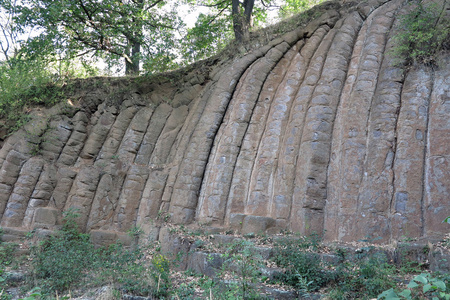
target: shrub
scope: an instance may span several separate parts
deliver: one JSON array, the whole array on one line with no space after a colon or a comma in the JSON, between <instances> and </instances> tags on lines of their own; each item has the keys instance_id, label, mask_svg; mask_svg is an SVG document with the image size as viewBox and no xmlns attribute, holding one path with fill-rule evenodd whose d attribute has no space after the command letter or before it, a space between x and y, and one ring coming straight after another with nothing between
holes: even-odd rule
<instances>
[{"instance_id":1,"label":"shrub","mask_svg":"<svg viewBox=\"0 0 450 300\"><path fill-rule=\"evenodd\" d=\"M2 125L10 132L17 129L28 120L27 107L35 105L51 105L56 103L60 97L57 91L59 87L53 83L51 74L45 68L46 64L42 61L38 59L34 60L14 59L8 63L4 62L0 62L0 117L5 121Z\"/></svg>"},{"instance_id":2,"label":"shrub","mask_svg":"<svg viewBox=\"0 0 450 300\"><path fill-rule=\"evenodd\" d=\"M41 287L44 295L54 294L56 291L60 294L66 290L81 286L96 286L104 284L114 284L116 289L138 295L146 296L151 295L158 298L167 296L170 292L170 281L169 277L170 267L169 261L160 255L154 258L150 267L144 263L146 250L137 246L130 250L118 242L107 247L96 249L90 240L90 236L79 232L76 221L77 215L75 211L68 211L65 216L65 222L61 230L33 248L33 256L32 265L34 281L32 285Z\"/></svg>"},{"instance_id":3,"label":"shrub","mask_svg":"<svg viewBox=\"0 0 450 300\"><path fill-rule=\"evenodd\" d=\"M219 289L219 292L223 294L220 297L222 300L222 296L226 295L224 299L257 299L260 297L254 285L260 281L261 277L262 257L256 250L253 243L247 240L241 240L235 241L226 249L226 253L222 256L224 260L222 275L231 275L232 281L227 283L227 289Z\"/></svg>"},{"instance_id":4,"label":"shrub","mask_svg":"<svg viewBox=\"0 0 450 300\"><path fill-rule=\"evenodd\" d=\"M397 292L392 288L383 292L379 295L377 299L393 300L408 299L443 299L450 300L450 289L446 283L444 278L437 276L435 277L428 273L423 273L416 276L411 280L407 286L407 288Z\"/></svg>"},{"instance_id":5,"label":"shrub","mask_svg":"<svg viewBox=\"0 0 450 300\"><path fill-rule=\"evenodd\" d=\"M309 238L303 237L296 239L284 239L276 243L275 244L275 254L274 259L276 264L286 270L284 274L279 274L276 278L284 283L292 286L299 290L306 290L314 291L327 284L330 279L330 273L325 269L320 260L318 254L308 252L309 249L317 249L319 241L317 235L313 235Z\"/></svg>"},{"instance_id":6,"label":"shrub","mask_svg":"<svg viewBox=\"0 0 450 300\"><path fill-rule=\"evenodd\" d=\"M450 48L450 28L446 22L445 18L439 19L442 12L434 3L426 6L419 1L412 10L408 13L400 17L398 33L394 38L396 45L393 50L393 54L398 60L403 61L408 65L415 63L420 63L433 65L437 64L437 53L442 50Z\"/></svg>"},{"instance_id":7,"label":"shrub","mask_svg":"<svg viewBox=\"0 0 450 300\"><path fill-rule=\"evenodd\" d=\"M90 237L86 234L79 233L78 228L72 214L67 214L63 228L59 231L40 244L33 248L33 275L35 280L35 284L42 287L44 292L51 292L55 291L62 292L72 287L72 285L81 281L84 277L89 268L93 265L95 257L94 252L94 247L90 241Z\"/></svg>"},{"instance_id":8,"label":"shrub","mask_svg":"<svg viewBox=\"0 0 450 300\"><path fill-rule=\"evenodd\" d=\"M335 287L331 293L332 297L329 299L370 299L377 296L381 292L387 289L395 286L395 281L391 278L395 272L395 267L386 263L384 258L380 256L374 255L361 260L355 263L345 262L338 266L333 274Z\"/></svg>"}]
</instances>

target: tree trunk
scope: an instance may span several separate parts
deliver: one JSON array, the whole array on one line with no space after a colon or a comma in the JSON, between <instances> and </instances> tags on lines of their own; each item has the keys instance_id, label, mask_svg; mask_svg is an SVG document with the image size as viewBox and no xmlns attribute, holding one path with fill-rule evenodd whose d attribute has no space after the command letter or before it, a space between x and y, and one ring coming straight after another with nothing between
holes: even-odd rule
<instances>
[{"instance_id":1,"label":"tree trunk","mask_svg":"<svg viewBox=\"0 0 450 300\"><path fill-rule=\"evenodd\" d=\"M140 56L139 58L141 46L140 42L129 42L131 45L131 54L130 59L131 57L132 62L129 62L126 58L125 61L126 67L125 74L128 75L138 75L140 70L139 63L140 65Z\"/></svg>"},{"instance_id":2,"label":"tree trunk","mask_svg":"<svg viewBox=\"0 0 450 300\"><path fill-rule=\"evenodd\" d=\"M143 27L141 18L133 18L133 22L136 27L136 31L132 33L133 37L128 39L128 46L131 47L131 55L127 54L131 59L132 62L130 62L126 59L125 61L126 65L126 72L125 70L126 75L139 75L140 67L140 57L141 47L142 29ZM136 2L140 10L144 10L144 0L137 0Z\"/></svg>"},{"instance_id":3,"label":"tree trunk","mask_svg":"<svg viewBox=\"0 0 450 300\"><path fill-rule=\"evenodd\" d=\"M252 13L254 5L254 0L246 0L242 3L239 2L239 0L232 0L232 9L233 27L235 35L236 42L241 42L249 38L249 30L251 25ZM241 10L241 4L243 7L244 11Z\"/></svg>"},{"instance_id":4,"label":"tree trunk","mask_svg":"<svg viewBox=\"0 0 450 300\"><path fill-rule=\"evenodd\" d=\"M233 27L236 41L238 42L242 42L243 38L243 26L242 22L240 5L239 0L232 0L232 11Z\"/></svg>"}]
</instances>

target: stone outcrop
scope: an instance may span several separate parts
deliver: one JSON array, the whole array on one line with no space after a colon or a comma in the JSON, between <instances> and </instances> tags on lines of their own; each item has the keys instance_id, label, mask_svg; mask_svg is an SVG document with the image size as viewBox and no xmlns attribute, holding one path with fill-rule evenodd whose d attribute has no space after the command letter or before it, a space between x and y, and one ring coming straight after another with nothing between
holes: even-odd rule
<instances>
[{"instance_id":1,"label":"stone outcrop","mask_svg":"<svg viewBox=\"0 0 450 300\"><path fill-rule=\"evenodd\" d=\"M81 87L69 100L50 109L37 110L32 121L5 141L0 151L0 210L1 226L18 233L38 228L51 230L61 224L64 210L77 209L80 216L77 220L82 229L92 232L96 241L126 239L124 233L138 226L149 237L158 236L158 219L181 224L206 224L213 227L234 229L246 233L292 231L304 234L319 233L327 240L349 241L367 238L388 242L403 237L432 239L441 237L450 230L443 221L450 213L450 59L447 52L440 57L442 68L413 66L407 70L394 65L392 54L399 17L410 7L402 0L371 0L353 3L324 5L319 16L307 24L272 40L265 45L227 59L210 60L182 74L144 79L111 79L99 78L80 83ZM449 1L435 0L444 18L449 18L450 6Z\"/></svg>"}]
</instances>

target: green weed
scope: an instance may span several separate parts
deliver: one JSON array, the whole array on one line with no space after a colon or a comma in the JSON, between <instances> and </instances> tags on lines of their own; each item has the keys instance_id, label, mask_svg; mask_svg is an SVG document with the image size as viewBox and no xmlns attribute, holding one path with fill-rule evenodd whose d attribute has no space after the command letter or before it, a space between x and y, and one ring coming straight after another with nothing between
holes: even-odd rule
<instances>
[{"instance_id":1,"label":"green weed","mask_svg":"<svg viewBox=\"0 0 450 300\"><path fill-rule=\"evenodd\" d=\"M441 299L450 300L450 289L448 285L448 278L440 276L434 276L428 273L421 273L423 274L416 275L408 284L405 289L397 292L392 288L383 292L379 295L377 299L393 300L410 299Z\"/></svg>"},{"instance_id":2,"label":"green weed","mask_svg":"<svg viewBox=\"0 0 450 300\"><path fill-rule=\"evenodd\" d=\"M316 250L319 245L319 239L317 235L314 235L309 238L305 237L283 239L275 243L275 253L274 260L276 264L286 270L284 273L278 275L276 279L284 283L292 286L298 290L303 290L314 291L326 285L330 279L330 273L325 269L320 260L319 255L308 251L309 250Z\"/></svg>"}]
</instances>

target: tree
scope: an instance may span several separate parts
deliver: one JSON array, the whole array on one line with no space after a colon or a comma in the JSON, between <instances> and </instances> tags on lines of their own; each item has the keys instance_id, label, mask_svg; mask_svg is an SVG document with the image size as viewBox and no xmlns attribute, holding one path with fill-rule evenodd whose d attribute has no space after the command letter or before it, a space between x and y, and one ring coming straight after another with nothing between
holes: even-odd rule
<instances>
[{"instance_id":1,"label":"tree","mask_svg":"<svg viewBox=\"0 0 450 300\"><path fill-rule=\"evenodd\" d=\"M234 38L236 42L241 43L249 38L249 32L252 26L261 24L266 21L267 9L276 7L272 4L277 0L263 0L259 1L251 0L245 0L242 2L238 0L184 0L194 7L208 7L208 13L201 13L198 18L195 27L189 28L184 36L182 44L182 54L184 59L190 62L205 58L214 54L221 50Z\"/></svg>"},{"instance_id":2,"label":"tree","mask_svg":"<svg viewBox=\"0 0 450 300\"><path fill-rule=\"evenodd\" d=\"M280 18L284 18L289 17L295 14L297 14L310 8L315 5L317 5L325 1L326 0L285 0L283 5L280 6L279 13L278 13Z\"/></svg>"},{"instance_id":3,"label":"tree","mask_svg":"<svg viewBox=\"0 0 450 300\"><path fill-rule=\"evenodd\" d=\"M252 22L252 14L254 6L254 0L244 0L244 2L240 2L239 0L232 0L232 12L233 26L235 37L238 42L242 42L244 40L248 39L249 35L249 30L251 26Z\"/></svg>"},{"instance_id":4,"label":"tree","mask_svg":"<svg viewBox=\"0 0 450 300\"><path fill-rule=\"evenodd\" d=\"M169 9L165 0L23 0L20 5L12 7L9 0L0 0L0 5L7 11L16 10L17 14L15 20L17 25L24 29L36 27L40 29L40 34L29 41L26 46L30 53L36 52L48 54L58 54L66 59L89 54L112 61L124 59L126 67L126 74L138 74L142 63L147 67L157 65L156 70L166 68L173 60L173 53L169 50L174 44L174 35L181 22L173 8Z\"/></svg>"}]
</instances>

